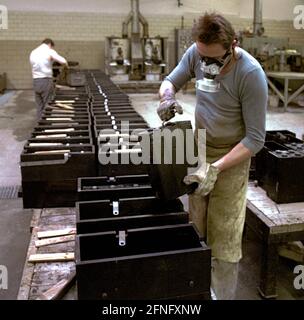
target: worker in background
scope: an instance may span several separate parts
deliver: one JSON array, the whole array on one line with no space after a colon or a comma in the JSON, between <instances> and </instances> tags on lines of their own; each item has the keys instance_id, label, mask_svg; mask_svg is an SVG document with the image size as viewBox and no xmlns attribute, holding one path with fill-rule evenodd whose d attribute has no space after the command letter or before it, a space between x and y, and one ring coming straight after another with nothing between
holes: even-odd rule
<instances>
[{"instance_id":1,"label":"worker in background","mask_svg":"<svg viewBox=\"0 0 304 320\"><path fill-rule=\"evenodd\" d=\"M54 86L53 79L52 67L54 60L61 64L67 66L67 60L61 56L53 49L55 45L51 39L45 39L42 44L32 51L30 55L30 61L32 68L33 86L35 94L35 100L38 106L37 113L37 118L40 118L43 110L46 105L51 98L53 93Z\"/></svg>"},{"instance_id":2,"label":"worker in background","mask_svg":"<svg viewBox=\"0 0 304 320\"><path fill-rule=\"evenodd\" d=\"M233 26L222 16L215 13L206 13L194 24L192 35L195 42L185 53L178 65L163 82L160 88L160 104L157 111L162 121L167 121L174 117L175 112L182 113L182 108L175 99L175 93L188 81L192 78L196 77L196 95L197 99L195 113L196 129L206 129L206 166L200 168L195 172L185 177L184 182L188 184L200 182L194 193L189 196L189 209L190 217L206 240L212 251L212 279L211 286L218 299L234 299L237 284L238 264L242 256L242 237L245 219L246 199L246 194L250 163L250 158L263 147L265 136L265 118L268 92L265 74L257 60L244 50L238 47Z\"/></svg>"}]
</instances>

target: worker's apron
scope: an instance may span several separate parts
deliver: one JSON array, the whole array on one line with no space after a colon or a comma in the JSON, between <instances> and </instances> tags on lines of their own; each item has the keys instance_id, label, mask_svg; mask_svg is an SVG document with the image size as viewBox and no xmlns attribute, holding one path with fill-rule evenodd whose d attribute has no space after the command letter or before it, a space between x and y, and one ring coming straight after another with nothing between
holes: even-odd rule
<instances>
[{"instance_id":1,"label":"worker's apron","mask_svg":"<svg viewBox=\"0 0 304 320\"><path fill-rule=\"evenodd\" d=\"M242 258L242 235L245 221L246 203L246 194L248 182L250 158L237 165L221 172L219 174L213 190L207 197L198 196L193 194L189 195L189 208L190 218L196 226L203 237L206 237L208 246L211 248L213 257L228 262L236 263ZM206 146L206 159L208 163L213 163L229 152L232 148L217 148Z\"/></svg>"}]
</instances>

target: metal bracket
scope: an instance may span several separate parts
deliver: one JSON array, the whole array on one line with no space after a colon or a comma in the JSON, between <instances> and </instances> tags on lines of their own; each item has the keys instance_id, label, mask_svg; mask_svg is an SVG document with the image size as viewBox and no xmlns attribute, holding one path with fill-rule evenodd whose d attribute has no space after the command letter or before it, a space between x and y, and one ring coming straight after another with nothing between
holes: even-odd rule
<instances>
[{"instance_id":1,"label":"metal bracket","mask_svg":"<svg viewBox=\"0 0 304 320\"><path fill-rule=\"evenodd\" d=\"M112 205L113 209L113 215L117 216L118 214L119 216L119 202L117 201L113 201Z\"/></svg>"},{"instance_id":2,"label":"metal bracket","mask_svg":"<svg viewBox=\"0 0 304 320\"><path fill-rule=\"evenodd\" d=\"M119 246L125 246L126 244L126 236L127 236L125 231L119 231L118 237L119 239Z\"/></svg>"},{"instance_id":3,"label":"metal bracket","mask_svg":"<svg viewBox=\"0 0 304 320\"><path fill-rule=\"evenodd\" d=\"M108 178L107 182L111 183L115 183L116 181L116 177L108 177Z\"/></svg>"}]
</instances>

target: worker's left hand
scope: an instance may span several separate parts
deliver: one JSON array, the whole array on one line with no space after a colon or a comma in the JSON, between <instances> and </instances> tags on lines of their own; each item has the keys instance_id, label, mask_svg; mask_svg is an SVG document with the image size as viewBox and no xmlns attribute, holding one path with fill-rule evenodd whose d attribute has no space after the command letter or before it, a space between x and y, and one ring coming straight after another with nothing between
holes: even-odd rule
<instances>
[{"instance_id":1,"label":"worker's left hand","mask_svg":"<svg viewBox=\"0 0 304 320\"><path fill-rule=\"evenodd\" d=\"M212 164L206 163L205 170L201 167L196 171L193 173L186 176L185 176L184 180L183 180L185 184L189 185L193 183L198 183L198 186L194 192L194 194L202 196L205 196L209 194L213 189L218 176L220 170Z\"/></svg>"}]
</instances>

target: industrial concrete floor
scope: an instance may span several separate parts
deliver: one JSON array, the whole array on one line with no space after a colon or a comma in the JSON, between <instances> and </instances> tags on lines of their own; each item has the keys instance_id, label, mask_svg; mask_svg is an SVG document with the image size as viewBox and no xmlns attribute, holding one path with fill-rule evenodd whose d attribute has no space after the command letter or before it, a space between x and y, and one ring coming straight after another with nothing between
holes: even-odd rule
<instances>
[{"instance_id":1,"label":"industrial concrete floor","mask_svg":"<svg viewBox=\"0 0 304 320\"><path fill-rule=\"evenodd\" d=\"M19 158L22 148L35 124L35 117L36 113L33 95L33 91L16 91L0 96L0 186L21 185L19 163ZM0 299L15 299L18 291L30 235L29 228L32 211L23 209L21 199L0 200L0 265L5 265L8 269L9 278L7 290L0 290ZM259 278L259 265L261 254L261 247L253 235L248 231L244 237L243 258L240 265L239 282L237 293L237 299L260 299L257 289ZM269 110L267 117L267 129L287 129L296 132L300 139L304 133L304 111L295 108L292 112L282 113L281 108ZM295 290L293 286L294 273L292 273L295 263L281 258L278 283L278 299L304 299L304 292ZM155 111L158 104L158 98L156 94L130 94L134 107L148 121L151 126L158 126L160 121ZM186 94L178 93L178 97L184 109L184 114L176 116L176 120L193 119L193 114L195 103L195 95L190 92Z\"/></svg>"}]
</instances>

